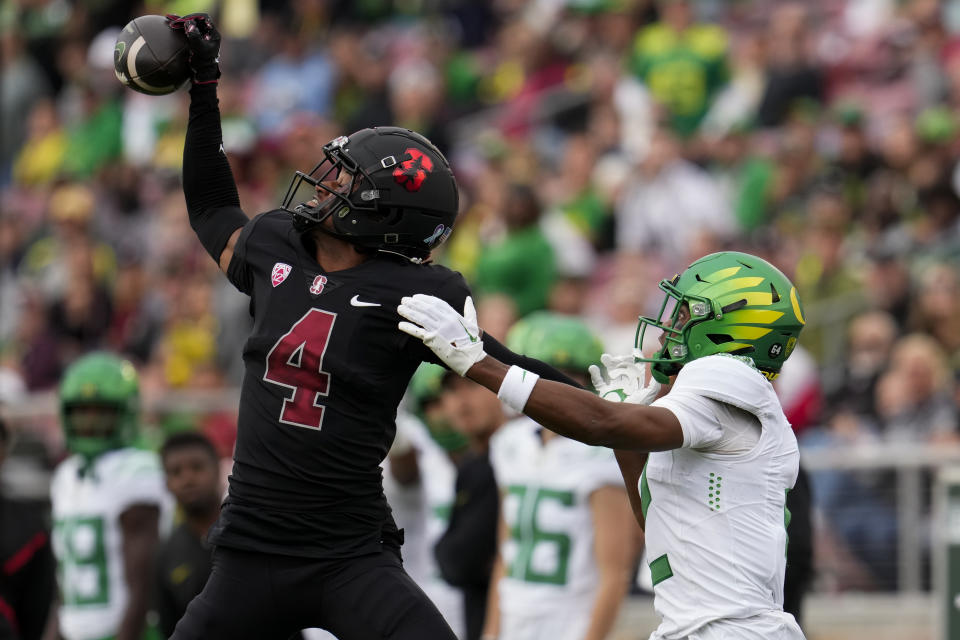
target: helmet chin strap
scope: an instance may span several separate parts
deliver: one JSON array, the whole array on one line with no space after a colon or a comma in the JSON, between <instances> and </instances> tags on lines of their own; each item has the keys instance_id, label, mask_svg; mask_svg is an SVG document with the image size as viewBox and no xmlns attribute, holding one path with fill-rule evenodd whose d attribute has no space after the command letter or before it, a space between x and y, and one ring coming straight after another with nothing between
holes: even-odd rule
<instances>
[{"instance_id":1,"label":"helmet chin strap","mask_svg":"<svg viewBox=\"0 0 960 640\"><path fill-rule=\"evenodd\" d=\"M415 264L422 264L430 259L428 258L421 258L409 256L405 254L398 252L380 248L378 248L377 251L383 253L394 255L401 257Z\"/></svg>"},{"instance_id":2,"label":"helmet chin strap","mask_svg":"<svg viewBox=\"0 0 960 640\"><path fill-rule=\"evenodd\" d=\"M301 233L307 232L321 225L332 213L334 208L332 203L328 197L323 202L316 205L312 205L305 203L298 204L294 209L294 218L296 226L300 228ZM331 205L326 207L327 210L321 214L325 205ZM334 202L337 200L333 198Z\"/></svg>"},{"instance_id":3,"label":"helmet chin strap","mask_svg":"<svg viewBox=\"0 0 960 640\"><path fill-rule=\"evenodd\" d=\"M314 225L309 230L316 229L327 235L349 243L358 247L362 247L363 245L358 244L353 236L338 233L334 230L324 226L318 226ZM370 247L379 253L394 255L416 264L422 264L430 259L410 256L400 252L381 248L374 248Z\"/></svg>"},{"instance_id":4,"label":"helmet chin strap","mask_svg":"<svg viewBox=\"0 0 960 640\"><path fill-rule=\"evenodd\" d=\"M353 236L339 233L333 229L322 225L325 220L331 216L336 206L337 198L331 196L315 206L308 203L301 203L294 208L294 221L310 221L309 227L302 222L298 225L302 233L310 232L316 229L327 235L358 246ZM428 261L430 257L426 258L413 257L400 252L376 247L377 252L398 256L415 264L422 264ZM329 205L322 214L325 205Z\"/></svg>"}]
</instances>

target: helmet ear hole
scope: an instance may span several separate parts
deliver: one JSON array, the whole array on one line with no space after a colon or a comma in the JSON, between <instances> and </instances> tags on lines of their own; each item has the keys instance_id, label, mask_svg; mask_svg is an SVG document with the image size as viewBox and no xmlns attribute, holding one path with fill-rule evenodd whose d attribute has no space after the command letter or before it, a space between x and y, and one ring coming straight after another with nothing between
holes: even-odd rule
<instances>
[{"instance_id":1,"label":"helmet ear hole","mask_svg":"<svg viewBox=\"0 0 960 640\"><path fill-rule=\"evenodd\" d=\"M734 302L728 304L721 308L721 313L729 313L747 306L748 302L746 298L742 298Z\"/></svg>"}]
</instances>

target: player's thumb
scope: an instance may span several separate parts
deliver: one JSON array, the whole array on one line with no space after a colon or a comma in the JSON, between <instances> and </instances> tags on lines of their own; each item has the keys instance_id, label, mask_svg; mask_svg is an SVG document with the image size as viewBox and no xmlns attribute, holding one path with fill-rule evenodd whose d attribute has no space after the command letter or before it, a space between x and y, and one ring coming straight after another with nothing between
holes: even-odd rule
<instances>
[{"instance_id":1,"label":"player's thumb","mask_svg":"<svg viewBox=\"0 0 960 640\"><path fill-rule=\"evenodd\" d=\"M477 327L477 315L472 296L467 296L464 305L464 319L473 327Z\"/></svg>"},{"instance_id":2,"label":"player's thumb","mask_svg":"<svg viewBox=\"0 0 960 640\"><path fill-rule=\"evenodd\" d=\"M588 370L592 383L595 389L599 391L600 387L605 384L600 368L596 365L589 365Z\"/></svg>"}]
</instances>

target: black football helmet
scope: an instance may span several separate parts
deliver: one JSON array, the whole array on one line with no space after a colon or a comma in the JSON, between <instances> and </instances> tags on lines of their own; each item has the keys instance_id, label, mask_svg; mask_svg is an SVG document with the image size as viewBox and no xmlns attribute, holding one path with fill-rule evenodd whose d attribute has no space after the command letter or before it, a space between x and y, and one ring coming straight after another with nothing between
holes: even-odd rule
<instances>
[{"instance_id":1,"label":"black football helmet","mask_svg":"<svg viewBox=\"0 0 960 640\"><path fill-rule=\"evenodd\" d=\"M458 211L459 193L451 168L442 153L425 137L413 131L397 127L365 128L348 136L339 137L323 146L324 159L308 175L297 170L281 206L293 215L294 226L301 233L314 228L332 216L332 229L324 227L324 231L362 247L401 255L415 262L421 262L450 235ZM304 182L330 193L329 197L296 204L292 203ZM351 175L349 183L335 191L324 182L335 182L343 170Z\"/></svg>"}]
</instances>

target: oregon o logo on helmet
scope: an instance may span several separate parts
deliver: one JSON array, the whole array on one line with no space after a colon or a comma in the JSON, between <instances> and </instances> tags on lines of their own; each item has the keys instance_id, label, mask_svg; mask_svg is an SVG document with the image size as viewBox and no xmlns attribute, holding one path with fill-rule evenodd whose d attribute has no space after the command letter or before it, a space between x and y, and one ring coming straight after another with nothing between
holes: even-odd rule
<instances>
[{"instance_id":1,"label":"oregon o logo on helmet","mask_svg":"<svg viewBox=\"0 0 960 640\"><path fill-rule=\"evenodd\" d=\"M406 149L405 152L411 158L398 164L392 173L396 182L401 185L408 191L414 192L419 190L427 176L433 169L433 162L430 157L418 149L412 147Z\"/></svg>"}]
</instances>

